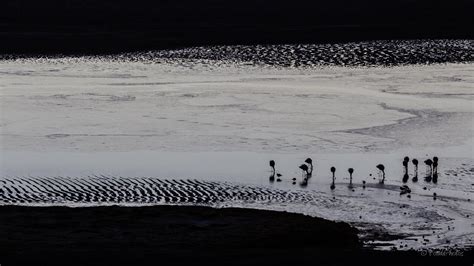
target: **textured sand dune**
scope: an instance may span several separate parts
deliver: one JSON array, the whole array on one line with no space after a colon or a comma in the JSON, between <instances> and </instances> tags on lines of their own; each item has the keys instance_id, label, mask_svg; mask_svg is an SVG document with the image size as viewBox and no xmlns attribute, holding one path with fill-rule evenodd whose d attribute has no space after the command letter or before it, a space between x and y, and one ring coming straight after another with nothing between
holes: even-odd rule
<instances>
[{"instance_id":1,"label":"textured sand dune","mask_svg":"<svg viewBox=\"0 0 474 266\"><path fill-rule=\"evenodd\" d=\"M134 204L194 203L199 204L212 204L229 201L240 201L281 202L303 203L314 201L310 194L303 192L286 191L282 190L231 184L223 182L213 182L197 180L171 180L152 178L133 178L96 176L82 178L60 177L5 178L0 180L0 202L4 204L55 204L59 205L78 204Z\"/></svg>"}]
</instances>

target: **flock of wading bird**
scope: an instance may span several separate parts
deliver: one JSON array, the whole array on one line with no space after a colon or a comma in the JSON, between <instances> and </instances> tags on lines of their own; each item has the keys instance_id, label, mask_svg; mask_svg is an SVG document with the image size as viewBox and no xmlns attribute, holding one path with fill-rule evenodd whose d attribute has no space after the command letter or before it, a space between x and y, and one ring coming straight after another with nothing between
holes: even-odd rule
<instances>
[{"instance_id":1,"label":"flock of wading bird","mask_svg":"<svg viewBox=\"0 0 474 266\"><path fill-rule=\"evenodd\" d=\"M438 181L438 157L434 157L424 161L426 168L426 173L424 179L427 182L432 182L436 184ZM312 158L307 158L299 167L302 171L302 180L299 184L303 187L308 186L308 181L312 176L314 168ZM269 180L274 183L276 175L276 182L281 182L282 175L276 171L274 160L270 160L269 164L272 170ZM403 183L407 183L409 179L409 165L410 161L409 157L405 157L402 164L404 168L404 174L402 180ZM418 182L418 160L413 158L411 162L414 166L414 173L412 178L412 182ZM385 167L382 163L375 166L380 172L381 177L380 184L384 184L385 180ZM407 194L410 198L411 189L406 185L400 186L400 195ZM331 190L335 189L335 175L336 169L333 165L330 169L332 176ZM349 189L353 188L352 176L354 172L354 168L348 168L349 178ZM292 184L295 185L297 180L296 178L292 178ZM365 188L366 182L362 180L363 188ZM436 192L432 195L436 200ZM425 191L426 187L424 187Z\"/></svg>"}]
</instances>

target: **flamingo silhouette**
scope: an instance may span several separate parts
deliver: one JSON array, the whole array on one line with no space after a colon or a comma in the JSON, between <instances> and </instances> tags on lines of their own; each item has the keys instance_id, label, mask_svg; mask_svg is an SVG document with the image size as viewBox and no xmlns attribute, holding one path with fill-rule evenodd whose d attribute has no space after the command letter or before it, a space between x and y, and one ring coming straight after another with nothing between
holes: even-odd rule
<instances>
[{"instance_id":1,"label":"flamingo silhouette","mask_svg":"<svg viewBox=\"0 0 474 266\"><path fill-rule=\"evenodd\" d=\"M383 164L379 164L375 167L378 169L382 172L382 180L383 181L379 182L383 184L385 179L385 171L384 173L385 168Z\"/></svg>"},{"instance_id":2,"label":"flamingo silhouette","mask_svg":"<svg viewBox=\"0 0 474 266\"><path fill-rule=\"evenodd\" d=\"M312 160L311 158L307 158L305 161L305 163L309 165L309 172L308 176L311 176L313 171L313 165Z\"/></svg>"},{"instance_id":3,"label":"flamingo silhouette","mask_svg":"<svg viewBox=\"0 0 474 266\"><path fill-rule=\"evenodd\" d=\"M424 162L427 166L429 169L429 173L431 174L433 169L432 164L433 166L433 161L430 159L425 160Z\"/></svg>"},{"instance_id":4,"label":"flamingo silhouette","mask_svg":"<svg viewBox=\"0 0 474 266\"><path fill-rule=\"evenodd\" d=\"M409 179L408 170L409 157L405 157L403 161L404 171L404 175L402 180L404 184L405 183L409 180L407 179Z\"/></svg>"},{"instance_id":5,"label":"flamingo silhouette","mask_svg":"<svg viewBox=\"0 0 474 266\"><path fill-rule=\"evenodd\" d=\"M405 157L403 161L403 165L405 170L405 174L408 174L408 169L409 157Z\"/></svg>"},{"instance_id":6,"label":"flamingo silhouette","mask_svg":"<svg viewBox=\"0 0 474 266\"><path fill-rule=\"evenodd\" d=\"M438 157L434 156L436 157L433 157L433 183L437 183L438 177Z\"/></svg>"},{"instance_id":7,"label":"flamingo silhouette","mask_svg":"<svg viewBox=\"0 0 474 266\"><path fill-rule=\"evenodd\" d=\"M353 168L349 168L348 171L350 175L350 181L349 188L352 188L353 187L352 182L352 177L354 170Z\"/></svg>"},{"instance_id":8,"label":"flamingo silhouette","mask_svg":"<svg viewBox=\"0 0 474 266\"><path fill-rule=\"evenodd\" d=\"M300 187L306 187L308 184L308 166L306 164L302 164L298 167L302 170L302 174L303 180L299 183ZM294 178L293 178L294 182L293 180L294 183L296 179Z\"/></svg>"},{"instance_id":9,"label":"flamingo silhouette","mask_svg":"<svg viewBox=\"0 0 474 266\"><path fill-rule=\"evenodd\" d=\"M332 173L332 182L331 187L330 185L331 190L335 189L335 173L336 169L335 167L331 167L331 169L330 169Z\"/></svg>"},{"instance_id":10,"label":"flamingo silhouette","mask_svg":"<svg viewBox=\"0 0 474 266\"><path fill-rule=\"evenodd\" d=\"M275 178L275 172L276 174L275 166L275 162L274 160L270 160L269 163L269 164L272 169L272 173L269 178L270 182L273 182Z\"/></svg>"},{"instance_id":11,"label":"flamingo silhouette","mask_svg":"<svg viewBox=\"0 0 474 266\"><path fill-rule=\"evenodd\" d=\"M414 166L414 177L412 179L413 182L417 182L418 180L418 161L417 159L413 159L412 162Z\"/></svg>"},{"instance_id":12,"label":"flamingo silhouette","mask_svg":"<svg viewBox=\"0 0 474 266\"><path fill-rule=\"evenodd\" d=\"M427 182L431 182L432 177L433 167L432 169L433 161L430 159L428 159L423 162L426 164L427 168L427 177L426 175L425 179Z\"/></svg>"},{"instance_id":13,"label":"flamingo silhouette","mask_svg":"<svg viewBox=\"0 0 474 266\"><path fill-rule=\"evenodd\" d=\"M303 178L305 174L306 172L306 178L309 174L308 170L308 166L306 164L302 164L298 167L303 171L302 174Z\"/></svg>"}]
</instances>

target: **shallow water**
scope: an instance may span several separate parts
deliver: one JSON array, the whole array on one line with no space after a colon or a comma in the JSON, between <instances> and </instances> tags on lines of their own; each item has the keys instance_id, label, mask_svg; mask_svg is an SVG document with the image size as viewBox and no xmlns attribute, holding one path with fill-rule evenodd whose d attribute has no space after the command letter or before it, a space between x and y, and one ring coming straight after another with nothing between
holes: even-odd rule
<instances>
[{"instance_id":1,"label":"shallow water","mask_svg":"<svg viewBox=\"0 0 474 266\"><path fill-rule=\"evenodd\" d=\"M1 122L1 204L87 206L101 204L206 204L218 207L237 206L291 211L349 222L361 229L361 236L373 234L374 229L406 238L388 243L407 248L471 246L474 236L472 199L474 194L473 108L474 68L472 61L472 41L420 41L322 46L297 46L216 47L98 57L23 58L0 60ZM410 194L400 195L403 172L401 160L406 155L420 160L419 181L412 183L413 167L410 163ZM426 182L424 160L434 156L440 157L439 183ZM306 186L301 186L302 174L298 167L309 155L315 162L315 172ZM437 62L436 58L448 58L439 51L451 51L455 64L405 65L410 63ZM269 182L270 169L267 163L271 159L276 161L283 182ZM405 54L412 62L381 54L388 47L398 50L395 55ZM379 174L374 165L385 164L387 177L384 185L379 184ZM330 190L330 166L336 166L336 190ZM348 188L348 167L355 167L353 191ZM349 68L342 65L373 66L368 68ZM367 55L356 52L367 48ZM387 69L386 65L403 65Z\"/></svg>"},{"instance_id":2,"label":"shallow water","mask_svg":"<svg viewBox=\"0 0 474 266\"><path fill-rule=\"evenodd\" d=\"M474 40L451 40L447 39L429 40L420 40L388 40L325 44L299 44L277 45L239 45L194 47L179 49L129 53L110 56L100 56L104 60L155 63L174 63L178 60L180 65L192 66L197 62L205 64L209 67L221 66L230 63L234 64L268 66L288 68L287 67L309 68L321 66L390 66L443 63L462 63L474 61ZM18 56L0 55L0 59L11 59L22 58L25 56ZM34 59L43 59L41 55ZM55 56L59 59L63 56Z\"/></svg>"}]
</instances>

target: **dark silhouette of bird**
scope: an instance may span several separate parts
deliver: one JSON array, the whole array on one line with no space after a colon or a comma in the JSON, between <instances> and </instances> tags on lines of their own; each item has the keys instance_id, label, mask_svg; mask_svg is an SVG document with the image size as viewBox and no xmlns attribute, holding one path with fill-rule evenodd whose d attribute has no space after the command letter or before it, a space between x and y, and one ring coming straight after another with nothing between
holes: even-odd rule
<instances>
[{"instance_id":1,"label":"dark silhouette of bird","mask_svg":"<svg viewBox=\"0 0 474 266\"><path fill-rule=\"evenodd\" d=\"M331 167L331 169L330 169L332 173L332 182L331 187L330 185L331 190L335 189L335 173L336 169L335 167Z\"/></svg>"},{"instance_id":2,"label":"dark silhouette of bird","mask_svg":"<svg viewBox=\"0 0 474 266\"><path fill-rule=\"evenodd\" d=\"M402 179L402 182L405 183L408 181L409 177L409 175L405 173Z\"/></svg>"},{"instance_id":3,"label":"dark silhouette of bird","mask_svg":"<svg viewBox=\"0 0 474 266\"><path fill-rule=\"evenodd\" d=\"M434 172L436 173L433 173L432 180L434 184L437 184L438 180L438 173Z\"/></svg>"},{"instance_id":4,"label":"dark silhouette of bird","mask_svg":"<svg viewBox=\"0 0 474 266\"><path fill-rule=\"evenodd\" d=\"M308 166L306 164L302 164L298 167L302 170L302 175L303 179L301 183L300 181L300 187L306 187L308 184Z\"/></svg>"},{"instance_id":5,"label":"dark silhouette of bird","mask_svg":"<svg viewBox=\"0 0 474 266\"><path fill-rule=\"evenodd\" d=\"M406 174L408 174L408 169L409 157L404 157L403 164L405 171Z\"/></svg>"},{"instance_id":6,"label":"dark silhouette of bird","mask_svg":"<svg viewBox=\"0 0 474 266\"><path fill-rule=\"evenodd\" d=\"M418 180L418 161L417 159L413 159L412 162L414 166L414 177L412 179L413 182L417 182Z\"/></svg>"},{"instance_id":7,"label":"dark silhouette of bird","mask_svg":"<svg viewBox=\"0 0 474 266\"><path fill-rule=\"evenodd\" d=\"M405 173L402 179L403 184L404 183L408 182L409 176L409 175Z\"/></svg>"},{"instance_id":8,"label":"dark silhouette of bird","mask_svg":"<svg viewBox=\"0 0 474 266\"><path fill-rule=\"evenodd\" d=\"M438 180L438 157L433 157L433 161L432 174L433 179L432 177L433 184L434 183L436 184Z\"/></svg>"},{"instance_id":9,"label":"dark silhouette of bird","mask_svg":"<svg viewBox=\"0 0 474 266\"><path fill-rule=\"evenodd\" d=\"M269 164L272 169L273 173L275 173L275 161L274 160L270 160L269 163Z\"/></svg>"},{"instance_id":10,"label":"dark silhouette of bird","mask_svg":"<svg viewBox=\"0 0 474 266\"><path fill-rule=\"evenodd\" d=\"M408 161L403 161L403 163L402 163L404 167L406 173L408 166Z\"/></svg>"},{"instance_id":11,"label":"dark silhouette of bird","mask_svg":"<svg viewBox=\"0 0 474 266\"><path fill-rule=\"evenodd\" d=\"M270 167L272 168L272 172L269 178L270 182L273 182L275 178L275 172L276 174L275 166L275 162L274 160L270 160L269 163Z\"/></svg>"},{"instance_id":12,"label":"dark silhouette of bird","mask_svg":"<svg viewBox=\"0 0 474 266\"><path fill-rule=\"evenodd\" d=\"M349 168L348 171L350 176L350 180L349 187L352 187L352 177L354 170L353 168Z\"/></svg>"},{"instance_id":13,"label":"dark silhouette of bird","mask_svg":"<svg viewBox=\"0 0 474 266\"><path fill-rule=\"evenodd\" d=\"M423 162L429 167L431 173L432 169L433 161L430 159L428 159Z\"/></svg>"},{"instance_id":14,"label":"dark silhouette of bird","mask_svg":"<svg viewBox=\"0 0 474 266\"><path fill-rule=\"evenodd\" d=\"M308 170L308 166L306 164L302 164L298 167L303 171L303 177L306 173L306 177L307 177L309 173Z\"/></svg>"},{"instance_id":15,"label":"dark silhouette of bird","mask_svg":"<svg viewBox=\"0 0 474 266\"><path fill-rule=\"evenodd\" d=\"M426 164L427 168L427 173L425 179L425 181L430 182L431 182L433 169L432 164L433 166L433 161L430 159L428 159L423 162Z\"/></svg>"},{"instance_id":16,"label":"dark silhouette of bird","mask_svg":"<svg viewBox=\"0 0 474 266\"><path fill-rule=\"evenodd\" d=\"M434 156L436 157L433 157L433 167L432 174L433 178L432 180L434 184L435 182L435 185L438 181L438 157Z\"/></svg>"},{"instance_id":17,"label":"dark silhouette of bird","mask_svg":"<svg viewBox=\"0 0 474 266\"><path fill-rule=\"evenodd\" d=\"M313 165L312 160L311 158L307 158L305 161L305 163L309 165L309 174L311 177L313 170Z\"/></svg>"},{"instance_id":18,"label":"dark silhouette of bird","mask_svg":"<svg viewBox=\"0 0 474 266\"><path fill-rule=\"evenodd\" d=\"M407 182L409 178L408 171L409 157L407 156L403 158L405 159L403 161L404 171L404 175L402 180L404 184L405 183Z\"/></svg>"},{"instance_id":19,"label":"dark silhouette of bird","mask_svg":"<svg viewBox=\"0 0 474 266\"><path fill-rule=\"evenodd\" d=\"M379 164L375 167L378 169L382 172L382 179L381 183L383 184L385 180L385 168L383 164Z\"/></svg>"}]
</instances>

